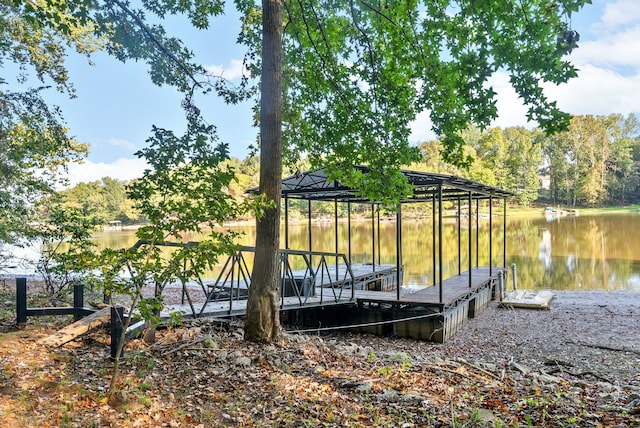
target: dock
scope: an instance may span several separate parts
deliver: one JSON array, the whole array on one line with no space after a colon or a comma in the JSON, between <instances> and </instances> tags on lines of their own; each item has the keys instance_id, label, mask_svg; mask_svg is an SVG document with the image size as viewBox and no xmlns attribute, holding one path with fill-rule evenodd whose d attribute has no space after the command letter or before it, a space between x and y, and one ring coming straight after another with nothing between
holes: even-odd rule
<instances>
[{"instance_id":1,"label":"dock","mask_svg":"<svg viewBox=\"0 0 640 428\"><path fill-rule=\"evenodd\" d=\"M382 283L391 284L396 276L396 265L379 265L373 272L373 265L352 266L352 271L359 273L356 279L343 284L326 277L316 276L316 283L312 290L302 288L300 293L281 297L281 312L284 319L300 328L317 328L321 326L353 326L352 330L377 334L444 342L459 330L467 321L486 308L504 282L506 270L486 267L475 268L470 271L471 283L468 271L444 280L442 286L431 286L415 291L407 289L384 291L378 288ZM247 302L242 293L232 293L227 298L203 302L195 302L191 305L167 305L160 316L167 317L173 312L182 312L186 318L205 317L225 318L245 315ZM347 266L328 266L329 271L342 272ZM304 271L295 271L300 284L305 282Z\"/></svg>"},{"instance_id":2,"label":"dock","mask_svg":"<svg viewBox=\"0 0 640 428\"><path fill-rule=\"evenodd\" d=\"M412 194L402 198L392 217L384 213L381 202L364 199L359 190L337 180L324 168L294 174L282 180L281 198L284 202L284 232L278 254L280 279L280 312L282 325L297 331L319 331L325 329L339 329L384 334L443 342L484 309L505 288L507 260L506 237L508 200L514 193L457 176L405 170L399 171L413 188ZM228 258L213 281L198 280L204 294L201 301L191 298L184 282L181 287L190 305L168 305L162 314L180 310L185 318L206 316L227 317L245 315L255 248L243 246ZM403 289L403 206L414 203L430 204L431 235L418 240L424 251L424 257L431 262L432 281L419 291ZM323 213L323 223L332 223L334 227L334 245L331 251L318 251L313 238L313 204L333 201L333 216ZM292 248L289 236L289 200L306 204L308 238L305 247ZM352 205L358 206L359 213L370 212L371 230L369 244L359 242L355 246L351 231ZM457 244L457 275L444 278L444 242ZM393 221L395 216L395 245L382 244L381 222ZM446 216L453 214L457 227L454 236L443 236L443 225ZM346 212L346 237L339 233L339 204ZM368 263L353 264L354 251L364 254ZM354 171L365 176L372 172L368 166L354 165ZM488 267L479 266L480 254L489 254ZM395 264L381 265L383 246L385 260L393 260ZM257 187L246 191L250 194L258 194L262 191ZM489 228L481 227L480 219L486 219ZM502 205L501 213L493 212Z\"/></svg>"}]
</instances>

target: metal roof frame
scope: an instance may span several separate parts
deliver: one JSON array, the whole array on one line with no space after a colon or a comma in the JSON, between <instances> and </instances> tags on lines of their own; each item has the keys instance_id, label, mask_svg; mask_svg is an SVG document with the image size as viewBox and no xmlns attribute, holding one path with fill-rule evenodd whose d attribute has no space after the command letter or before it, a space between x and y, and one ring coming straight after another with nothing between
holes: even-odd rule
<instances>
[{"instance_id":1,"label":"metal roof frame","mask_svg":"<svg viewBox=\"0 0 640 428\"><path fill-rule=\"evenodd\" d=\"M429 202L433 203L432 216L433 226L432 231L433 285L439 285L439 302L443 303L443 270L435 268L443 259L443 201L456 201L458 209L458 274L462 274L461 259L461 204L464 200L469 205L468 238L468 279L470 289L472 282L473 258L472 237L473 223L471 219L472 202L475 201L476 237L475 260L478 268L479 218L479 200L489 200L489 255L493 254L492 246L493 214L493 199L502 199L504 204L503 217L503 242L506 242L506 221L507 199L515 193L455 176L414 171L402 170L402 173L413 187L413 194L408 198L401 200L396 215L396 264L397 300L400 300L402 253L402 216L401 205L405 203L418 202ZM309 207L309 251L311 251L311 209L312 201L335 201L334 215L335 219L335 236L336 254L338 254L338 219L337 202L371 204L372 222L372 266L376 266L375 219L376 212L378 217L378 231L380 227L380 211L373 209L380 201L370 201L358 194L358 190L336 180L330 180L324 167L320 169L295 174L282 180L281 196L286 200L293 199L307 200ZM289 249L288 230L288 211L289 203L285 203L284 209L285 221L285 248ZM348 239L349 245L348 260L351 258L350 212L349 210L349 234ZM366 166L354 166L365 175L371 170ZM503 265L506 266L506 243L503 247ZM259 194L259 188L251 188L246 193ZM490 259L488 274L492 275L493 263ZM378 234L378 255L380 250L379 233Z\"/></svg>"},{"instance_id":2,"label":"metal roof frame","mask_svg":"<svg viewBox=\"0 0 640 428\"><path fill-rule=\"evenodd\" d=\"M407 170L401 170L402 173L413 187L413 195L407 199L402 199L401 203L426 201L431 199L439 194L439 189L442 189L442 200L456 200L460 198L468 198L471 193L472 199L488 199L492 198L505 199L515 194L499 188L486 185L456 176ZM301 173L297 173L282 180L282 196L292 199L317 200L362 203L372 203L364 197L358 195L358 190L350 187L345 184L335 180L330 180L324 168ZM370 171L368 166L354 166L365 174ZM246 191L250 193L255 194L259 192L259 188L253 188Z\"/></svg>"}]
</instances>

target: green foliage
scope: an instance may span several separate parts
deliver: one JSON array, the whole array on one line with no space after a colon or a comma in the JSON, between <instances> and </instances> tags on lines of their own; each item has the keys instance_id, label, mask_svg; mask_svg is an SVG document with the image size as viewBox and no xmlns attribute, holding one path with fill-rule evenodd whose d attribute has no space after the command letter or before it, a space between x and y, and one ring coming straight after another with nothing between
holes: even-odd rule
<instances>
[{"instance_id":1,"label":"green foliage","mask_svg":"<svg viewBox=\"0 0 640 428\"><path fill-rule=\"evenodd\" d=\"M103 224L112 220L119 220L126 224L127 223L140 222L144 220L139 211L133 207L133 201L128 198L127 191L128 182L115 179L109 177L105 177L100 180L87 183L80 183L72 188L64 190L59 193L63 206L76 208L80 210L86 215L96 220L97 223Z\"/></svg>"},{"instance_id":2,"label":"green foliage","mask_svg":"<svg viewBox=\"0 0 640 428\"><path fill-rule=\"evenodd\" d=\"M18 66L17 82L24 83L28 76L28 66L34 71L37 79L44 83L49 78L59 90L73 94L73 87L68 78L68 74L65 64L66 51L70 46L77 52L87 56L104 46L104 40L96 37L93 26L81 17L86 3L81 2L27 1L16 0L11 2L1 2L0 7L0 63L11 62ZM6 83L6 79L0 79L2 83ZM77 10L71 9L78 6Z\"/></svg>"},{"instance_id":3,"label":"green foliage","mask_svg":"<svg viewBox=\"0 0 640 428\"><path fill-rule=\"evenodd\" d=\"M57 204L52 208L48 223L43 227L39 228L38 235L42 245L41 257L38 263L37 272L43 277L46 292L51 295L63 290L70 284L84 280L95 266L95 245L91 240L91 235L96 225L95 221L88 218L81 212L75 209L64 209Z\"/></svg>"},{"instance_id":4,"label":"green foliage","mask_svg":"<svg viewBox=\"0 0 640 428\"><path fill-rule=\"evenodd\" d=\"M162 128L154 128L154 135L148 139L149 146L138 153L150 166L142 178L132 183L129 188L129 197L136 203L136 207L148 220L148 224L136 230L140 243L131 248L118 251L107 249L100 254L101 271L98 279L109 294L127 294L145 319L154 319L162 306L161 290L172 281L186 281L199 275L204 269L212 267L220 256L234 251L236 234L215 228L226 220L242 215L259 203L252 200L238 202L227 194L227 190L234 179L233 171L227 163L228 155L226 144L218 143L214 128L205 124L196 116L190 116L188 131L182 137ZM189 242L189 234L194 232L203 234L207 237L199 242ZM142 292L150 287L155 290L152 297Z\"/></svg>"},{"instance_id":5,"label":"green foliage","mask_svg":"<svg viewBox=\"0 0 640 428\"><path fill-rule=\"evenodd\" d=\"M545 82L561 83L576 75L576 71L563 57L575 47L575 33L565 21L589 0L558 4L532 0L515 3L495 1L458 3L449 1L375 4L344 1L315 5L298 2L286 2L283 77L284 156L292 164L303 155L314 167L327 166L332 177L360 190L363 196L392 205L411 191L397 171L400 167L418 161L420 153L408 143L409 125L418 113L428 109L435 132L441 136L444 159L456 165L469 165L471 157L464 147L462 133L472 122L484 128L496 117L495 92L486 82L497 69L510 73L512 86L529 107L529 119L538 121L545 132L551 133L567 128L569 117L544 95L541 84ZM246 19L241 41L251 46L253 70L260 70L259 12L253 2L239 2ZM352 166L368 165L372 172L364 176Z\"/></svg>"},{"instance_id":6,"label":"green foliage","mask_svg":"<svg viewBox=\"0 0 640 428\"><path fill-rule=\"evenodd\" d=\"M552 137L543 140L544 155L551 181L551 196L554 202L561 202L570 206L581 205L600 205L606 203L617 203L637 201L640 196L637 177L640 170L639 158L633 150L640 140L640 132L635 115L624 118L620 115L602 116L587 116L574 117L568 130Z\"/></svg>"},{"instance_id":7,"label":"green foliage","mask_svg":"<svg viewBox=\"0 0 640 428\"><path fill-rule=\"evenodd\" d=\"M64 180L63 169L68 163L78 160L86 154L87 146L74 141L67 135L67 131L61 123L61 118L58 111L47 106L36 89L24 93L0 92L0 241L11 243L30 233L29 221L33 219L35 204L52 194L54 190L54 186Z\"/></svg>"},{"instance_id":8,"label":"green foliage","mask_svg":"<svg viewBox=\"0 0 640 428\"><path fill-rule=\"evenodd\" d=\"M69 137L59 110L43 101L42 88L27 87L31 73L42 83L53 83L59 91L73 95L73 88L66 70L64 60L69 46L82 54L88 55L101 47L101 40L92 35L92 27L74 16L65 2L28 2L17 1L0 3L0 66L3 70L3 76L0 80L0 242L14 243L24 237L34 235L30 227L37 204L53 193L54 187L63 181L64 166L85 156L88 148Z\"/></svg>"}]
</instances>

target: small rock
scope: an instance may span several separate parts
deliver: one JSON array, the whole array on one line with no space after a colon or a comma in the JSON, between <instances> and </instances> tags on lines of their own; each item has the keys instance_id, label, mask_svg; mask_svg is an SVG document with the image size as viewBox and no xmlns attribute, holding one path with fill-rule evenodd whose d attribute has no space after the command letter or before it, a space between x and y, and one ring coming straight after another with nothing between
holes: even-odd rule
<instances>
[{"instance_id":1,"label":"small rock","mask_svg":"<svg viewBox=\"0 0 640 428\"><path fill-rule=\"evenodd\" d=\"M485 362L481 362L479 361L475 363L477 366L483 369L492 373L493 373L497 372L498 368L497 368L496 364Z\"/></svg>"},{"instance_id":2,"label":"small rock","mask_svg":"<svg viewBox=\"0 0 640 428\"><path fill-rule=\"evenodd\" d=\"M479 419L485 424L490 424L494 422L495 422L495 416L491 410L483 408L479 408L477 414Z\"/></svg>"},{"instance_id":3,"label":"small rock","mask_svg":"<svg viewBox=\"0 0 640 428\"><path fill-rule=\"evenodd\" d=\"M395 402L399 401L400 397L399 393L395 390L391 389L386 389L383 393L379 395L380 399L384 400L388 402Z\"/></svg>"},{"instance_id":4,"label":"small rock","mask_svg":"<svg viewBox=\"0 0 640 428\"><path fill-rule=\"evenodd\" d=\"M410 402L414 402L421 403L427 400L423 396L416 394L405 394L403 397L404 401Z\"/></svg>"},{"instance_id":5,"label":"small rock","mask_svg":"<svg viewBox=\"0 0 640 428\"><path fill-rule=\"evenodd\" d=\"M618 387L607 382L598 382L597 385L600 388L604 391L610 392L618 389Z\"/></svg>"},{"instance_id":6,"label":"small rock","mask_svg":"<svg viewBox=\"0 0 640 428\"><path fill-rule=\"evenodd\" d=\"M368 383L364 382L362 383L361 383L356 387L356 391L357 391L360 393L367 393L371 391L372 387L372 385Z\"/></svg>"},{"instance_id":7,"label":"small rock","mask_svg":"<svg viewBox=\"0 0 640 428\"><path fill-rule=\"evenodd\" d=\"M435 356L433 360L434 363L437 364L443 364L447 363L447 360L439 356Z\"/></svg>"},{"instance_id":8,"label":"small rock","mask_svg":"<svg viewBox=\"0 0 640 428\"><path fill-rule=\"evenodd\" d=\"M527 374L532 371L530 370L532 369L527 366L523 365L516 362L513 362L509 365L524 374Z\"/></svg>"},{"instance_id":9,"label":"small rock","mask_svg":"<svg viewBox=\"0 0 640 428\"><path fill-rule=\"evenodd\" d=\"M614 394L606 392L602 392L604 393L598 393L596 397L598 403L601 404L607 404L612 402L616 400L615 399Z\"/></svg>"},{"instance_id":10,"label":"small rock","mask_svg":"<svg viewBox=\"0 0 640 428\"><path fill-rule=\"evenodd\" d=\"M543 373L542 374L538 374L534 375L534 379L538 382L542 384L559 384L563 382L563 379L555 376Z\"/></svg>"},{"instance_id":11,"label":"small rock","mask_svg":"<svg viewBox=\"0 0 640 428\"><path fill-rule=\"evenodd\" d=\"M218 344L212 337L209 336L205 338L202 343L205 348L212 349L216 350L219 349L219 345Z\"/></svg>"},{"instance_id":12,"label":"small rock","mask_svg":"<svg viewBox=\"0 0 640 428\"><path fill-rule=\"evenodd\" d=\"M247 357L243 356L242 357L238 357L235 361L235 363L236 365L245 367L250 365L251 363L251 359Z\"/></svg>"}]
</instances>

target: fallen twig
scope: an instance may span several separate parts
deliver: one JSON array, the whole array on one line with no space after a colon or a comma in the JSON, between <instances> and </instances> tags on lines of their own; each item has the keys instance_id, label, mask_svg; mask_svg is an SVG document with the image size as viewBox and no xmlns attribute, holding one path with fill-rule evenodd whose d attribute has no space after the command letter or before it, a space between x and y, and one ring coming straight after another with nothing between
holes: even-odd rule
<instances>
[{"instance_id":1,"label":"fallen twig","mask_svg":"<svg viewBox=\"0 0 640 428\"><path fill-rule=\"evenodd\" d=\"M549 366L557 366L574 367L574 364L567 362L555 359L546 359L543 364Z\"/></svg>"},{"instance_id":2,"label":"fallen twig","mask_svg":"<svg viewBox=\"0 0 640 428\"><path fill-rule=\"evenodd\" d=\"M457 361L483 374L495 380L501 381L500 380L497 375L473 364L463 359L459 359L455 361Z\"/></svg>"},{"instance_id":3,"label":"fallen twig","mask_svg":"<svg viewBox=\"0 0 640 428\"><path fill-rule=\"evenodd\" d=\"M638 350L627 348L621 348L613 347L605 345L590 344L581 342L568 342L570 343L582 346L598 349L608 350L612 351L621 352L627 352L636 354L640 355L640 350Z\"/></svg>"}]
</instances>

